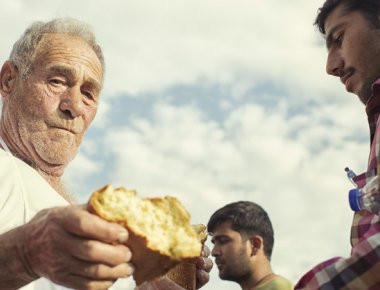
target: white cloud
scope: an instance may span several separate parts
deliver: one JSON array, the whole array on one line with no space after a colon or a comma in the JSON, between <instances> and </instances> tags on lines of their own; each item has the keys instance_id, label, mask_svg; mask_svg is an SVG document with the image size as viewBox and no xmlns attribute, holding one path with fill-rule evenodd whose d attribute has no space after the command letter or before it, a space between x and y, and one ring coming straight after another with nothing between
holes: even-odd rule
<instances>
[{"instance_id":1,"label":"white cloud","mask_svg":"<svg viewBox=\"0 0 380 290\"><path fill-rule=\"evenodd\" d=\"M170 1L133 0L125 1L117 0L110 2L98 0L88 4L84 1L55 1L53 6L50 1L39 0L31 2L20 1L10 4L3 0L2 10L0 14L0 24L7 28L7 17L12 17L14 25L13 30L2 30L1 57L5 57L15 39L30 22L37 19L47 20L56 16L73 16L88 22L93 25L105 52L107 67L105 94L111 95L127 93L137 94L143 92L160 90L179 83L194 83L203 78L224 84L233 81L233 85L238 87L247 86L270 79L272 83L277 84L303 98L319 97L324 98L326 94L341 96L341 92L336 90L336 85L323 74L325 58L324 48L316 46L318 35L312 25L319 2L315 1L306 3L300 0L294 0L292 5L287 2L275 0L260 1L256 0L249 1L241 0L230 1L200 0L190 1L186 0Z\"/></svg>"},{"instance_id":2,"label":"white cloud","mask_svg":"<svg viewBox=\"0 0 380 290\"><path fill-rule=\"evenodd\" d=\"M226 203L241 199L254 200L268 210L275 228L276 240L273 262L275 271L296 281L304 272L317 263L332 256L349 254L349 233L352 214L348 208L346 191L351 187L344 175L343 167L349 166L358 171L364 170L368 153L366 116L355 96L346 95L338 81L325 75L324 68L326 55L322 40L312 25L316 12L322 1L281 0L184 0L170 1L134 0L94 1L0 0L0 59L6 59L15 40L32 20L47 20L57 16L76 17L92 24L104 49L107 66L106 81L97 118L94 124L96 129L86 141L79 155L69 167L66 176L75 191L85 195L86 189L97 186L99 175L114 176L111 181L118 185L136 188L142 196L170 194L178 196L191 213L194 222L206 222L212 212ZM174 105L166 101L165 89L184 84L200 88L204 83L213 85L224 94L218 103L224 112L219 121L211 117L214 108L197 105ZM136 96L137 102L143 93L150 93L152 114L127 116L116 125L112 115L116 109L110 97ZM211 282L202 289L231 289L233 284L220 281L214 268ZM262 105L259 101L277 100L276 104ZM123 281L121 288L132 287L129 282ZM204 97L219 98L218 94ZM174 93L170 100L177 100ZM260 90L250 91L260 86Z\"/></svg>"},{"instance_id":3,"label":"white cloud","mask_svg":"<svg viewBox=\"0 0 380 290\"><path fill-rule=\"evenodd\" d=\"M332 255L348 255L349 251L348 237L351 214L348 208L346 191L351 187L344 175L344 166L360 164L364 170L364 162L359 162L357 155L349 153L362 152L365 157L367 145L353 141L345 141L343 136L351 134L349 125L332 126L324 124L323 112L330 111L330 106L310 108L310 113L302 116L304 122L297 135L291 136L294 122L299 122L296 117L288 117L285 111L270 112L257 105L246 105L236 108L221 125L210 119L196 107L190 106L177 107L160 102L154 106L155 112L151 121L139 118L131 120L131 125L106 136L107 147L117 156L113 182L137 189L142 196L173 194L179 197L192 213L194 222L206 222L213 211L228 202L244 199L256 201L267 209L273 221L277 235L276 252L274 259L275 268L295 281L307 268ZM315 144L319 153L314 153ZM323 144L324 139L332 142ZM333 137L339 131L339 137Z\"/></svg>"}]
</instances>

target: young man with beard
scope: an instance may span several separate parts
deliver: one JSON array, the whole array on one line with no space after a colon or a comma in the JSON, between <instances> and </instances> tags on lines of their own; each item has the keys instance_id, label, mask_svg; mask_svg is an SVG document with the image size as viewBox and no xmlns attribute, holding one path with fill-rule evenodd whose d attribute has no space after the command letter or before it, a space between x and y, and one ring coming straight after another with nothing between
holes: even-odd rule
<instances>
[{"instance_id":1,"label":"young man with beard","mask_svg":"<svg viewBox=\"0 0 380 290\"><path fill-rule=\"evenodd\" d=\"M373 177L380 174L380 154L379 150L380 138L379 126L380 98L380 0L327 0L319 10L315 23L325 38L328 53L326 67L327 73L340 79L347 91L355 94L365 106L369 122L371 147L367 171L354 179L360 189ZM364 210L355 213L351 230L351 255L347 258L335 257L318 265L303 276L296 286L296 289L380 289L380 218L379 213L372 213Z\"/></svg>"},{"instance_id":2,"label":"young man with beard","mask_svg":"<svg viewBox=\"0 0 380 290\"><path fill-rule=\"evenodd\" d=\"M272 226L269 218L266 212L258 205L252 202L244 201L229 204L216 211L211 217L207 226L209 232L212 237L212 242L214 246L211 253L215 258L215 262L219 270L220 279L237 282L243 290L288 290L293 289L292 283L286 279L278 275L273 273L270 262L274 241L274 235Z\"/></svg>"}]
</instances>

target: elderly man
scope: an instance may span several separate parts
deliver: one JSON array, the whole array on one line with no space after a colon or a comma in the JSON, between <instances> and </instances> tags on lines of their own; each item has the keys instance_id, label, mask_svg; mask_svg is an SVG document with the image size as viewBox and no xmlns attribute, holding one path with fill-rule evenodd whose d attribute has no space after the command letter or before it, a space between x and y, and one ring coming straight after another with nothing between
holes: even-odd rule
<instances>
[{"instance_id":1,"label":"elderly man","mask_svg":"<svg viewBox=\"0 0 380 290\"><path fill-rule=\"evenodd\" d=\"M117 278L130 276L134 269L130 262L132 253L124 244L128 238L128 232L120 225L109 223L86 211L86 206L70 205L73 199L61 183L61 177L65 168L77 153L84 134L96 114L104 76L104 62L101 50L88 26L76 20L64 18L45 23L39 22L33 24L14 45L9 60L4 63L0 73L0 88L3 104L0 127L0 289L60 289L56 284L77 289L108 289ZM208 281L209 261L203 259L198 273L200 286Z\"/></svg>"},{"instance_id":2,"label":"elderly man","mask_svg":"<svg viewBox=\"0 0 380 290\"><path fill-rule=\"evenodd\" d=\"M379 117L380 105L380 0L326 0L324 4L320 9L315 23L325 37L328 54L326 68L327 73L340 79L347 91L356 94L366 107L369 122L371 146L368 168L366 172L358 176L354 180L359 187L363 187L375 174L379 175L380 163L379 153L380 136L379 131L380 121ZM355 213L351 230L351 240L352 248L351 255L347 258L336 257L321 263L304 275L297 285L295 289L380 289L380 217L378 212L371 213L365 210Z\"/></svg>"}]
</instances>

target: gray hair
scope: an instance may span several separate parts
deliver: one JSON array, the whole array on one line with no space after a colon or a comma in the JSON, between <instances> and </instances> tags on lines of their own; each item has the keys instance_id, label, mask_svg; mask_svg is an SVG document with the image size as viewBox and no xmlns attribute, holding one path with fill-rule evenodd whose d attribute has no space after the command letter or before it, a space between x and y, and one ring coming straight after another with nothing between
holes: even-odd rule
<instances>
[{"instance_id":1,"label":"gray hair","mask_svg":"<svg viewBox=\"0 0 380 290\"><path fill-rule=\"evenodd\" d=\"M54 33L61 34L65 34L73 36L77 36L84 40L94 51L98 58L101 64L104 77L105 66L103 54L101 49L97 42L91 26L86 23L80 21L72 18L57 18L47 22L38 21L33 23L26 29L24 33L14 44L9 58L12 63L17 66L18 70L24 78L28 77L32 71L34 60L39 43L45 34Z\"/></svg>"}]
</instances>

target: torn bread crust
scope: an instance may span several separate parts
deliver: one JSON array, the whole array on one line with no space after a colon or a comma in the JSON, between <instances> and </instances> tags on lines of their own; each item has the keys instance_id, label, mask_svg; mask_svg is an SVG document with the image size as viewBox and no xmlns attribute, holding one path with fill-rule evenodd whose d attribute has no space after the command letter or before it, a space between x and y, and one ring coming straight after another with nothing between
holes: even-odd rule
<instances>
[{"instance_id":1,"label":"torn bread crust","mask_svg":"<svg viewBox=\"0 0 380 290\"><path fill-rule=\"evenodd\" d=\"M167 273L167 277L183 288L187 290L196 290L196 266L194 263L185 261L178 264ZM199 240L203 245L206 240L208 235L206 226L202 224L191 225L197 234Z\"/></svg>"},{"instance_id":2,"label":"torn bread crust","mask_svg":"<svg viewBox=\"0 0 380 290\"><path fill-rule=\"evenodd\" d=\"M122 188L113 189L111 185L107 185L92 194L89 203L89 210L107 221L119 223L129 230L129 238L126 244L132 250L132 263L135 267L135 271L133 275L137 285L163 275L180 262L185 261L190 261L200 256L202 246L198 235L190 224L190 217L188 213L177 199L169 196L162 198L150 198L141 199L137 197L135 191Z\"/></svg>"}]
</instances>

